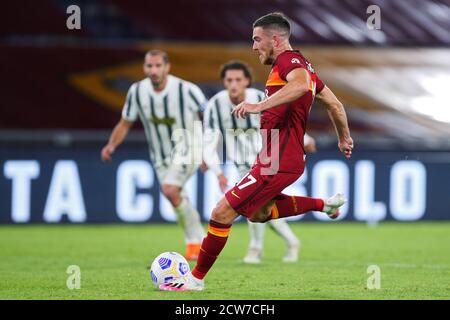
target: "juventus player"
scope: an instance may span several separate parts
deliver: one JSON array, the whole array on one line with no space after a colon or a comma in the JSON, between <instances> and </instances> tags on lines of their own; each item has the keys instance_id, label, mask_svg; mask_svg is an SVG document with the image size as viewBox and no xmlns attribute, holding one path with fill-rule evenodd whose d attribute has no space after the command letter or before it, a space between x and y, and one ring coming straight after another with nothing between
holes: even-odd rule
<instances>
[{"instance_id":1,"label":"juventus player","mask_svg":"<svg viewBox=\"0 0 450 320\"><path fill-rule=\"evenodd\" d=\"M262 142L262 148L253 167L218 203L212 212L207 235L204 239L196 265L189 275L175 279L168 283L160 285L161 290L179 291L204 290L204 279L225 246L234 220L240 214L255 222L265 222L275 219L303 214L309 211L322 211L332 219L339 217L339 209L346 201L343 195L339 193L327 199L293 196L287 195L281 192L300 177L304 170L305 162L303 140L307 119L315 97L324 104L336 131L339 149L347 159L352 155L353 144L344 107L329 88L318 77L312 66L299 51L294 51L289 43L290 31L290 23L284 15L279 13L271 13L256 20L253 25L253 48L262 64L272 66L266 85L267 98L258 103L242 102L233 109L233 114L245 119L251 113L261 113L261 129L269 132ZM279 138L272 138L272 132ZM278 154L278 160L271 155Z\"/></svg>"},{"instance_id":2,"label":"juventus player","mask_svg":"<svg viewBox=\"0 0 450 320\"><path fill-rule=\"evenodd\" d=\"M254 88L249 88L252 80L251 72L247 65L239 61L230 61L222 66L219 74L225 88L210 99L205 110L205 117L204 160L208 167L217 176L222 193L228 190L228 181L224 174L220 165L221 161L217 152L221 135L225 140L227 158L233 161L238 170L240 177L244 176L251 168L261 147L261 138L259 130L260 114L251 114L245 119L238 118L231 113L234 107L245 100L251 103L257 103L264 99L264 93ZM300 243L284 219L270 220L271 227L286 241L287 251L283 258L283 262L294 262L298 260L298 254ZM265 224L255 223L248 220L250 235L250 243L247 254L244 258L244 263L260 263L262 254ZM314 139L305 134L305 150L314 152L315 148Z\"/></svg>"},{"instance_id":3,"label":"juventus player","mask_svg":"<svg viewBox=\"0 0 450 320\"><path fill-rule=\"evenodd\" d=\"M106 146L102 149L101 154L103 161L111 161L111 156L124 139L135 121L139 118L144 127L149 147L149 155L161 186L162 192L172 205L180 223L184 229L186 246L186 252L185 257L189 260L197 259L200 249L200 245L205 234L201 224L199 214L190 202L183 191L183 186L196 171L199 165L193 159L195 151L187 135L194 137L194 121L200 121L199 113L206 99L200 89L194 84L169 74L170 64L167 53L159 50L153 50L146 53L143 68L146 78L133 84L128 92L122 113L122 117L114 129ZM178 129L187 130L176 144L172 139L172 134ZM197 139L202 139L200 135Z\"/></svg>"}]
</instances>

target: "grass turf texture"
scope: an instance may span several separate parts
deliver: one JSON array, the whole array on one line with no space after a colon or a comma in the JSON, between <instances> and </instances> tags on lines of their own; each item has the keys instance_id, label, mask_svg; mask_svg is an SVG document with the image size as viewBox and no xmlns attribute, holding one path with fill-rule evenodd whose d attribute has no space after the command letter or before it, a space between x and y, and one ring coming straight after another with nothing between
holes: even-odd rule
<instances>
[{"instance_id":1,"label":"grass turf texture","mask_svg":"<svg viewBox=\"0 0 450 320\"><path fill-rule=\"evenodd\" d=\"M246 252L249 237L246 223L234 225L227 245L206 279L207 290L202 292L161 292L152 284L147 267L158 254L165 251L184 252L181 229L176 225L100 225L0 226L0 299L339 299L450 299L450 223L383 223L374 229L359 223L297 223L291 225L303 243L299 263L287 264L280 262L285 250L284 241L267 227L265 243L264 259L262 265L247 265L241 262ZM69 265L78 265L81 269L81 290L69 290L66 286L67 275L66 270ZM378 265L381 270L381 290L369 290L366 285L368 276L367 267L372 264Z\"/></svg>"}]
</instances>

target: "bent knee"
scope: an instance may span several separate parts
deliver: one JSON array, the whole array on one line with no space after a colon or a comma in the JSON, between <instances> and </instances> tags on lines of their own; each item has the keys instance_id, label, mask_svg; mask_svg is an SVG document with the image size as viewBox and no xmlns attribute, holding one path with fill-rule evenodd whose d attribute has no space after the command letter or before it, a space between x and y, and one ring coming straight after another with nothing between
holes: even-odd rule
<instances>
[{"instance_id":1,"label":"bent knee","mask_svg":"<svg viewBox=\"0 0 450 320\"><path fill-rule=\"evenodd\" d=\"M248 219L249 221L257 223L263 223L268 221L269 219L270 221L271 213L271 207L269 206L265 206L257 211L249 218Z\"/></svg>"},{"instance_id":2,"label":"bent knee","mask_svg":"<svg viewBox=\"0 0 450 320\"><path fill-rule=\"evenodd\" d=\"M215 207L212 212L211 216L211 220L213 220L219 223L228 224L232 224L232 223L237 216L237 214L225 198L223 198Z\"/></svg>"},{"instance_id":3,"label":"bent knee","mask_svg":"<svg viewBox=\"0 0 450 320\"><path fill-rule=\"evenodd\" d=\"M261 223L266 222L262 220L260 216L250 216L252 217L248 218L249 221L255 223Z\"/></svg>"},{"instance_id":4,"label":"bent knee","mask_svg":"<svg viewBox=\"0 0 450 320\"><path fill-rule=\"evenodd\" d=\"M248 220L255 223L263 223L268 221L269 220L269 216L261 214L262 213L259 213L252 215Z\"/></svg>"},{"instance_id":5,"label":"bent knee","mask_svg":"<svg viewBox=\"0 0 450 320\"><path fill-rule=\"evenodd\" d=\"M173 204L175 202L179 201L181 196L181 190L179 187L171 185L162 185L161 188L162 193L163 193L168 200Z\"/></svg>"}]
</instances>

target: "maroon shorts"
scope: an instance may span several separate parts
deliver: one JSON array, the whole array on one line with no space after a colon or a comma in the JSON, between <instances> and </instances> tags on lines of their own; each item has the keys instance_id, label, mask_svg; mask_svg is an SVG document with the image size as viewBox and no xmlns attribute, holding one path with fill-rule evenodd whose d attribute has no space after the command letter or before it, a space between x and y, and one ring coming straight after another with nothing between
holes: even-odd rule
<instances>
[{"instance_id":1,"label":"maroon shorts","mask_svg":"<svg viewBox=\"0 0 450 320\"><path fill-rule=\"evenodd\" d=\"M271 175L261 175L261 166L255 165L233 188L226 192L225 196L233 209L238 213L249 218L259 209L276 197L287 187L296 181L301 175L301 173L278 173Z\"/></svg>"}]
</instances>

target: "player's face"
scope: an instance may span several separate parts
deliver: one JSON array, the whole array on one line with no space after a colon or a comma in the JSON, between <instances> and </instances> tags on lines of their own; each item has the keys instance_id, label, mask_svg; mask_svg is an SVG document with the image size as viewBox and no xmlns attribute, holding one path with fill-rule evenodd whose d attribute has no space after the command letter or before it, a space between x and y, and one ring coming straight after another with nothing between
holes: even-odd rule
<instances>
[{"instance_id":1,"label":"player's face","mask_svg":"<svg viewBox=\"0 0 450 320\"><path fill-rule=\"evenodd\" d=\"M258 54L260 62L263 64L268 65L272 64L274 61L274 43L273 38L270 32L266 31L261 27L257 27L253 29L253 50Z\"/></svg>"},{"instance_id":2,"label":"player's face","mask_svg":"<svg viewBox=\"0 0 450 320\"><path fill-rule=\"evenodd\" d=\"M144 63L144 72L147 77L149 77L153 85L153 86L157 87L161 85L165 81L170 70L170 63L165 63L163 57L159 55L146 55Z\"/></svg>"},{"instance_id":3,"label":"player's face","mask_svg":"<svg viewBox=\"0 0 450 320\"><path fill-rule=\"evenodd\" d=\"M225 76L223 80L224 86L227 90L229 94L231 99L237 99L241 97L245 94L245 89L250 85L250 79L246 78L243 70L226 70Z\"/></svg>"}]
</instances>

